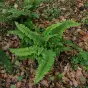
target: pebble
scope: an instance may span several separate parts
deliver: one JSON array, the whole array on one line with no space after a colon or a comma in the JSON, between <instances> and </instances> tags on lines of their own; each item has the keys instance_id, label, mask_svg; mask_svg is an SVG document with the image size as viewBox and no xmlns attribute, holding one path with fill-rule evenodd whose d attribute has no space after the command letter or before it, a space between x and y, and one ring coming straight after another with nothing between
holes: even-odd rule
<instances>
[{"instance_id":1,"label":"pebble","mask_svg":"<svg viewBox=\"0 0 88 88\"><path fill-rule=\"evenodd\" d=\"M46 80L42 80L44 81L41 81L41 84L47 87L49 86L47 81Z\"/></svg>"}]
</instances>

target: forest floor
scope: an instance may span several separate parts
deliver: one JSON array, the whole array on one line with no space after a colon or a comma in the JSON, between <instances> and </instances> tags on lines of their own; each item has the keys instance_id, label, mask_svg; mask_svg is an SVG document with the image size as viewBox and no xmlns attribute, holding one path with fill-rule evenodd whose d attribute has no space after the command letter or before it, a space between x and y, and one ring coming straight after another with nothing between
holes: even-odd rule
<instances>
[{"instance_id":1,"label":"forest floor","mask_svg":"<svg viewBox=\"0 0 88 88\"><path fill-rule=\"evenodd\" d=\"M25 60L23 61L15 60L15 56L9 52L9 48L13 47L14 48L20 47L19 46L20 42L18 37L16 36L11 36L7 34L2 31L0 31L0 48L1 48L4 50L11 56L11 60L14 66L13 65L13 69L14 69L12 74L8 74L4 68L2 67L0 67L0 88L88 88L88 71L82 66L77 66L77 67L74 71L71 63L71 59L70 56L71 56L73 52L67 52L61 53L60 57L56 58L55 64L54 65L52 71L49 72L38 84L34 85L34 79L37 66L34 60ZM82 22L83 18L85 17L85 13L88 12L88 6L86 7L85 5L88 1L86 0L60 0L62 1L56 0L50 1L52 2L42 3L41 2L40 7L35 11L38 12L40 14L40 18L35 20L34 21L34 22L38 27L43 28L44 28L52 24L52 23L56 23L67 19L71 19L78 22ZM79 27L73 28L68 29L70 30L66 30L63 36L65 39L73 41L76 44L85 50L87 50L88 48L88 24L82 23L83 24ZM4 31L10 29L8 28L13 28L14 30L14 26L6 23L0 25L1 30L3 27ZM53 9L51 8L55 8L59 9L54 16L53 13L49 14L48 11L51 10ZM60 12L58 11L61 10Z\"/></svg>"}]
</instances>

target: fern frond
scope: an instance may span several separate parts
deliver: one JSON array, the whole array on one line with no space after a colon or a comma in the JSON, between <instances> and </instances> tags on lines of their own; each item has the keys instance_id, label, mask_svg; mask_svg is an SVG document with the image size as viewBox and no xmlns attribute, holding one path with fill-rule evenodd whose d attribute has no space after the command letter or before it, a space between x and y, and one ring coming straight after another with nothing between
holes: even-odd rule
<instances>
[{"instance_id":1,"label":"fern frond","mask_svg":"<svg viewBox=\"0 0 88 88\"><path fill-rule=\"evenodd\" d=\"M26 34L24 35L31 39L38 42L39 44L41 40L42 42L43 40L42 36L41 36L36 32L34 32L30 31L30 29L26 27L22 24L18 24L16 21L16 25L19 30L23 33Z\"/></svg>"},{"instance_id":2,"label":"fern frond","mask_svg":"<svg viewBox=\"0 0 88 88\"><path fill-rule=\"evenodd\" d=\"M54 59L56 55L53 51L49 50L47 50L44 52L43 52L42 56L43 54L42 60L40 60L39 66L37 70L35 80L35 84L39 82L44 76L44 74L45 76L47 72L51 70L51 68L54 63Z\"/></svg>"},{"instance_id":3,"label":"fern frond","mask_svg":"<svg viewBox=\"0 0 88 88\"><path fill-rule=\"evenodd\" d=\"M45 29L44 33L42 34L47 37L48 35L49 37L49 35L52 31L53 30L57 28L57 27L61 25L61 23L56 23L58 24L53 24Z\"/></svg>"},{"instance_id":4,"label":"fern frond","mask_svg":"<svg viewBox=\"0 0 88 88\"><path fill-rule=\"evenodd\" d=\"M17 56L22 57L29 56L33 54L36 54L37 48L36 46L32 46L32 47L21 48L15 49L11 49L9 50Z\"/></svg>"},{"instance_id":5,"label":"fern frond","mask_svg":"<svg viewBox=\"0 0 88 88\"><path fill-rule=\"evenodd\" d=\"M67 29L71 27L79 26L80 24L71 20L67 20L63 22L54 30L52 30L52 34L56 33L57 34L58 32L58 37L61 38L62 38L63 32Z\"/></svg>"},{"instance_id":6,"label":"fern frond","mask_svg":"<svg viewBox=\"0 0 88 88\"><path fill-rule=\"evenodd\" d=\"M5 66L3 67L5 67L7 71L11 72L12 70L12 66L10 61L9 56L8 56L3 52L5 51L0 50L0 64L3 65Z\"/></svg>"},{"instance_id":7,"label":"fern frond","mask_svg":"<svg viewBox=\"0 0 88 88\"><path fill-rule=\"evenodd\" d=\"M50 35L52 34L48 35L47 37L44 37L44 39L46 42L50 39L55 37L59 35L57 34Z\"/></svg>"},{"instance_id":8,"label":"fern frond","mask_svg":"<svg viewBox=\"0 0 88 88\"><path fill-rule=\"evenodd\" d=\"M51 33L51 35L56 34L58 34L58 37L61 38L63 34L63 32L67 29L71 27L77 26L81 25L80 24L71 20L67 20L65 21L60 23L54 24L47 28L46 29L44 33L44 35L47 39L47 35L48 37Z\"/></svg>"},{"instance_id":9,"label":"fern frond","mask_svg":"<svg viewBox=\"0 0 88 88\"><path fill-rule=\"evenodd\" d=\"M11 14L7 17L8 19L17 18L22 15L27 15L28 10L26 13L23 9L21 10L16 9L14 8L10 8L12 9L8 10L8 14L9 13ZM29 10L29 12L30 12L30 11Z\"/></svg>"},{"instance_id":10,"label":"fern frond","mask_svg":"<svg viewBox=\"0 0 88 88\"><path fill-rule=\"evenodd\" d=\"M37 55L39 56L44 50L44 48L42 47L37 47Z\"/></svg>"},{"instance_id":11,"label":"fern frond","mask_svg":"<svg viewBox=\"0 0 88 88\"><path fill-rule=\"evenodd\" d=\"M21 31L17 30L12 30L14 31L11 30L7 32L9 33L7 34L12 34L16 35L21 39L23 39L25 36Z\"/></svg>"}]
</instances>

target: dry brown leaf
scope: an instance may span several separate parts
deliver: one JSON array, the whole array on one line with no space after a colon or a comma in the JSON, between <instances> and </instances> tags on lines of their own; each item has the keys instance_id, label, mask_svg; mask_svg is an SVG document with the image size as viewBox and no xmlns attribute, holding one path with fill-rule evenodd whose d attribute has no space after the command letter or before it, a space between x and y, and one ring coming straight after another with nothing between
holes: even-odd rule
<instances>
[{"instance_id":1,"label":"dry brown leaf","mask_svg":"<svg viewBox=\"0 0 88 88\"><path fill-rule=\"evenodd\" d=\"M78 85L78 82L74 79L72 79L72 82L75 87L79 86Z\"/></svg>"},{"instance_id":2,"label":"dry brown leaf","mask_svg":"<svg viewBox=\"0 0 88 88\"><path fill-rule=\"evenodd\" d=\"M69 82L69 79L68 78L64 76L65 77L62 77L63 82L65 83Z\"/></svg>"},{"instance_id":3,"label":"dry brown leaf","mask_svg":"<svg viewBox=\"0 0 88 88\"><path fill-rule=\"evenodd\" d=\"M21 86L21 82L17 82L16 87L16 88L20 88Z\"/></svg>"},{"instance_id":4,"label":"dry brown leaf","mask_svg":"<svg viewBox=\"0 0 88 88\"><path fill-rule=\"evenodd\" d=\"M71 72L70 73L71 78L75 78L75 72L73 71Z\"/></svg>"},{"instance_id":5,"label":"dry brown leaf","mask_svg":"<svg viewBox=\"0 0 88 88\"><path fill-rule=\"evenodd\" d=\"M57 82L56 85L57 88L62 88L62 87L61 83Z\"/></svg>"},{"instance_id":6,"label":"dry brown leaf","mask_svg":"<svg viewBox=\"0 0 88 88\"><path fill-rule=\"evenodd\" d=\"M80 79L82 77L80 76L84 76L83 75L81 70L77 70L76 73L76 79Z\"/></svg>"},{"instance_id":7,"label":"dry brown leaf","mask_svg":"<svg viewBox=\"0 0 88 88\"><path fill-rule=\"evenodd\" d=\"M85 36L86 33L82 30L80 30L79 33L80 35Z\"/></svg>"},{"instance_id":8,"label":"dry brown leaf","mask_svg":"<svg viewBox=\"0 0 88 88\"><path fill-rule=\"evenodd\" d=\"M81 30L80 32L79 32L81 36L80 40L86 42L88 42L88 33L85 32Z\"/></svg>"}]
</instances>

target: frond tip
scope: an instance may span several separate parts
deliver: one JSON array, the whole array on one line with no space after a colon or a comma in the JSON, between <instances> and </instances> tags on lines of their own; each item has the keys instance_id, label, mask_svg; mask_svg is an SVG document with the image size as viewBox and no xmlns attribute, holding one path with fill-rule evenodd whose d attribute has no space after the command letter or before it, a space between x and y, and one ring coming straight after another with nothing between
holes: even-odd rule
<instances>
[{"instance_id":1,"label":"frond tip","mask_svg":"<svg viewBox=\"0 0 88 88\"><path fill-rule=\"evenodd\" d=\"M31 31L31 30L24 25L22 24L20 24L16 22L15 23L19 31L23 33L24 35L30 39L33 39L31 40L36 41L40 43L40 41L43 41L42 37L41 36L41 35L36 32Z\"/></svg>"},{"instance_id":2,"label":"frond tip","mask_svg":"<svg viewBox=\"0 0 88 88\"><path fill-rule=\"evenodd\" d=\"M11 52L15 54L15 55L20 57L29 56L33 54L36 54L36 51L37 47L36 46L32 46L32 47L21 48L15 49L10 49Z\"/></svg>"},{"instance_id":3,"label":"frond tip","mask_svg":"<svg viewBox=\"0 0 88 88\"><path fill-rule=\"evenodd\" d=\"M63 21L60 23L54 24L45 29L44 33L43 33L46 39L51 33L51 35L56 34L58 34L58 37L61 38L62 38L63 32L67 29L71 27L79 26L80 24L72 20L65 20L67 21Z\"/></svg>"}]
</instances>

